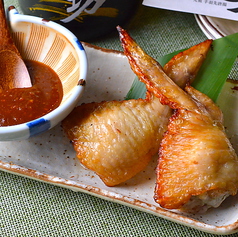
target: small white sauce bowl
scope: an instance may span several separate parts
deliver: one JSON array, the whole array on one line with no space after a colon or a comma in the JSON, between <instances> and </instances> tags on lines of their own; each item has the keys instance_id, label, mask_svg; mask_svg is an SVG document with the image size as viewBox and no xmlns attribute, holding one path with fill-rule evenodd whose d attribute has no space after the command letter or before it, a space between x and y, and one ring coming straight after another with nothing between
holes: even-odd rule
<instances>
[{"instance_id":1,"label":"small white sauce bowl","mask_svg":"<svg viewBox=\"0 0 238 237\"><path fill-rule=\"evenodd\" d=\"M85 51L82 45L74 34L64 27L52 21L47 21L42 18L38 17L19 14L17 10L12 6L7 10L10 27L12 31L12 35L16 45L24 60L25 59L41 62L49 66L58 74L63 86L63 98L59 107L47 114L41 117L29 122L17 125L0 127L0 141L6 141L28 139L29 137L37 135L50 129L62 121L73 109L77 104L83 93L85 85L87 73L87 59Z\"/></svg>"}]
</instances>

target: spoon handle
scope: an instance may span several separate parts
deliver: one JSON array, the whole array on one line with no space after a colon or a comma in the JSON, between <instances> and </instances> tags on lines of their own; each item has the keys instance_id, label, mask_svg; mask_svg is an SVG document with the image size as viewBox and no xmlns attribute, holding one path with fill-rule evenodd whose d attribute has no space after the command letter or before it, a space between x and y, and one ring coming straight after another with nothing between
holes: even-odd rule
<instances>
[{"instance_id":1,"label":"spoon handle","mask_svg":"<svg viewBox=\"0 0 238 237\"><path fill-rule=\"evenodd\" d=\"M4 50L8 50L12 51L16 53L20 56L20 54L14 43L12 37L11 39L11 35L8 23L6 17L5 11L4 4L3 0L0 0L0 51Z\"/></svg>"}]
</instances>

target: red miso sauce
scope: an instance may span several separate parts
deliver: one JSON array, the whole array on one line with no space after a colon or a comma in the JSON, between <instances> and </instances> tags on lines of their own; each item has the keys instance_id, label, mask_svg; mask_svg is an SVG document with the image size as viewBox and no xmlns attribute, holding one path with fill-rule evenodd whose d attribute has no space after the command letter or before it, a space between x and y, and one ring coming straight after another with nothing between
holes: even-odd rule
<instances>
[{"instance_id":1,"label":"red miso sauce","mask_svg":"<svg viewBox=\"0 0 238 237\"><path fill-rule=\"evenodd\" d=\"M62 100L63 94L63 89L62 84L58 76L53 69L46 65L42 63L34 61L28 60L25 62L29 72L32 82L33 87L29 88L16 88L7 90L0 93L0 126L8 126L15 125L31 121L44 115L48 113L53 110L59 106Z\"/></svg>"}]
</instances>

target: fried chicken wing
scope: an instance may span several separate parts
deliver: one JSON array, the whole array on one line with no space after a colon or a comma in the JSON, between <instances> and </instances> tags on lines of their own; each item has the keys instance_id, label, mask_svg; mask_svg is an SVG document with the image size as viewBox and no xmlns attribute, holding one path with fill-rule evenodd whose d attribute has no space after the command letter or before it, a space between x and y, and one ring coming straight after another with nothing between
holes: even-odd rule
<instances>
[{"instance_id":1,"label":"fried chicken wing","mask_svg":"<svg viewBox=\"0 0 238 237\"><path fill-rule=\"evenodd\" d=\"M158 151L162 137L167 128L168 120L173 111L167 106L161 104L159 99L152 93L148 92L145 99L118 101L112 101L97 103L84 104L75 108L71 114L62 122L62 126L69 139L73 142L74 148L81 163L88 168L96 172L96 173L107 186L115 186L129 179L145 168L151 159ZM183 87L187 80L195 76L206 55L212 41L207 41L195 47L186 51L171 59L170 63L165 66L165 70L169 73L172 79L178 78L177 81ZM143 76L134 69L139 76L152 77L157 77L157 71L160 66L157 62L142 51L136 52L137 45L134 43L132 51L139 56L137 60L144 64L139 66L143 69ZM190 65L183 62L189 59L193 61ZM141 61L141 54L143 54L143 58Z\"/></svg>"},{"instance_id":2,"label":"fried chicken wing","mask_svg":"<svg viewBox=\"0 0 238 237\"><path fill-rule=\"evenodd\" d=\"M147 54L145 52L124 29L118 26L117 27L124 52L128 59L132 69L137 75L141 81L145 83L147 88L154 93L154 87L159 86L158 80L161 76L161 72L171 78L179 87L184 88L187 83L191 84L195 78L203 62L212 43L212 40L207 40L188 49L175 55L164 67L164 71L158 62Z\"/></svg>"},{"instance_id":3,"label":"fried chicken wing","mask_svg":"<svg viewBox=\"0 0 238 237\"><path fill-rule=\"evenodd\" d=\"M167 105L174 109L174 113L169 121L168 129L163 137L159 151L159 157L157 169L157 177L154 200L164 208L173 209L182 209L188 211L197 211L201 209L205 210L210 207L218 207L227 196L236 194L238 187L238 158L228 138L227 138L223 124L223 115L221 111L210 98L195 89L188 84L184 90L174 83L174 79L169 72L175 72L173 77L180 74L180 68L174 69L169 63L163 68L157 64L153 66L145 63L144 57L148 57L139 51L141 50L126 33L123 40L125 40L124 49L133 69L141 76L141 80L146 83L148 90L159 98L162 104ZM146 66L156 68L152 71L155 73L146 74L144 70ZM183 63L190 63L189 59ZM140 52L138 57L135 51ZM193 71L196 67L191 67ZM170 66L170 70L166 67Z\"/></svg>"},{"instance_id":4,"label":"fried chicken wing","mask_svg":"<svg viewBox=\"0 0 238 237\"><path fill-rule=\"evenodd\" d=\"M157 170L157 181L155 193L155 200L163 207L170 209L177 209L192 210L196 211L204 206L206 210L209 206L218 207L227 196L236 194L238 186L238 161L237 156L228 139L225 133L223 125L222 113L212 100L192 87L185 87L187 99L194 103L194 108L188 108L184 106L184 102L176 104L176 111L170 119L168 129L161 143L159 154L159 160Z\"/></svg>"},{"instance_id":5,"label":"fried chicken wing","mask_svg":"<svg viewBox=\"0 0 238 237\"><path fill-rule=\"evenodd\" d=\"M145 99L122 101L115 101L84 104L76 108L67 119L63 121L63 127L72 142L77 153L77 156L83 165L97 173L106 185L113 186L118 184L127 180L145 168L153 155L157 153L163 134L167 127L168 119L171 115L171 111L169 107L161 105L157 98L152 99L148 97Z\"/></svg>"}]
</instances>

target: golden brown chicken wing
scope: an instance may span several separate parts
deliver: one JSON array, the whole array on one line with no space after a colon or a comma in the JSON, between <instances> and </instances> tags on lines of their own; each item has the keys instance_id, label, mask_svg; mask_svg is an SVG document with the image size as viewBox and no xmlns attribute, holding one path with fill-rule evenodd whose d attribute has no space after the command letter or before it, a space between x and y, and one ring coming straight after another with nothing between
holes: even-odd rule
<instances>
[{"instance_id":1,"label":"golden brown chicken wing","mask_svg":"<svg viewBox=\"0 0 238 237\"><path fill-rule=\"evenodd\" d=\"M145 68L144 61L145 56L141 52L139 58L135 53L135 47L139 53L140 50L130 38L126 35L126 43L124 43L125 54L127 55L132 66L146 84L149 91L154 94L160 99L162 104L168 105L175 110L173 115L169 121L168 129L163 138L159 152L159 160L157 170L157 179L155 193L155 201L159 203L162 207L172 209L197 210L205 206L205 208L212 206L217 207L227 196L236 194L238 186L238 158L225 133L223 125L223 116L221 111L210 98L188 85L186 86L185 91L178 87L169 77L167 66L176 71L178 68L174 69L168 62L163 71L162 67L156 66L157 70L147 75L143 69Z\"/></svg>"},{"instance_id":2,"label":"golden brown chicken wing","mask_svg":"<svg viewBox=\"0 0 238 237\"><path fill-rule=\"evenodd\" d=\"M191 87L187 86L184 91L175 84L166 74L161 67L157 72L160 76L145 79L146 83L149 84L148 88L152 91L161 99L161 103L168 105L176 111L171 118L168 126L168 130L163 138L159 154L159 163L157 169L157 181L155 193L155 199L162 207L169 208L196 208L205 205L217 207L223 201L225 197L236 194L238 186L238 159L224 131L222 117L222 113L210 98ZM142 67L137 65L133 62L134 67Z\"/></svg>"},{"instance_id":3,"label":"golden brown chicken wing","mask_svg":"<svg viewBox=\"0 0 238 237\"><path fill-rule=\"evenodd\" d=\"M70 116L63 121L62 125L70 140L72 140L77 156L83 165L97 173L106 185L113 186L118 184L127 180L145 168L153 155L157 153L163 134L167 127L168 117L172 116L170 108L166 106L162 106L157 98L152 99L148 97L145 99L122 101L112 101L108 102L84 104L74 109Z\"/></svg>"},{"instance_id":4,"label":"golden brown chicken wing","mask_svg":"<svg viewBox=\"0 0 238 237\"><path fill-rule=\"evenodd\" d=\"M169 123L168 129L162 141L159 156L159 161L157 169L157 181L155 193L155 199L162 207L180 209L197 209L203 206L211 207L209 206L217 207L227 196L236 194L238 186L238 161L237 156L228 139L224 131L221 111L210 98L191 87L185 87L187 93L179 92L185 94L185 99L178 95L183 101L169 101L176 110Z\"/></svg>"},{"instance_id":5,"label":"golden brown chicken wing","mask_svg":"<svg viewBox=\"0 0 238 237\"><path fill-rule=\"evenodd\" d=\"M177 54L164 66L163 73L172 79L179 87L184 88L187 83L191 84L192 83L204 60L211 45L212 40L207 40L205 41ZM124 52L128 59L132 69L142 82L144 82L149 90L153 93L157 91L153 89L158 86L158 79L162 76L161 73L162 66L159 63L147 54L143 50L132 38L127 31L118 26L117 27Z\"/></svg>"},{"instance_id":6,"label":"golden brown chicken wing","mask_svg":"<svg viewBox=\"0 0 238 237\"><path fill-rule=\"evenodd\" d=\"M167 106L161 105L160 100L151 93L147 93L146 99L142 99L122 101L112 101L106 102L85 104L77 107L62 123L63 128L68 137L72 141L78 157L82 164L88 168L96 172L106 185L111 186L117 185L129 179L145 168L151 159L158 151L163 134L167 128L168 120L171 115L172 110ZM170 64L167 65L165 70L168 71L173 79L179 75L178 81L181 85L185 85L186 81L194 76L203 61L212 41L207 41L189 50L184 52L171 60ZM138 60L143 62L142 69L144 70L143 75L157 77L157 67L161 66L153 59L141 51L139 52L133 49L135 55L138 55ZM183 62L190 59L194 62L189 65ZM141 60L139 53L143 53L144 58ZM137 48L136 43L132 46Z\"/></svg>"}]
</instances>

